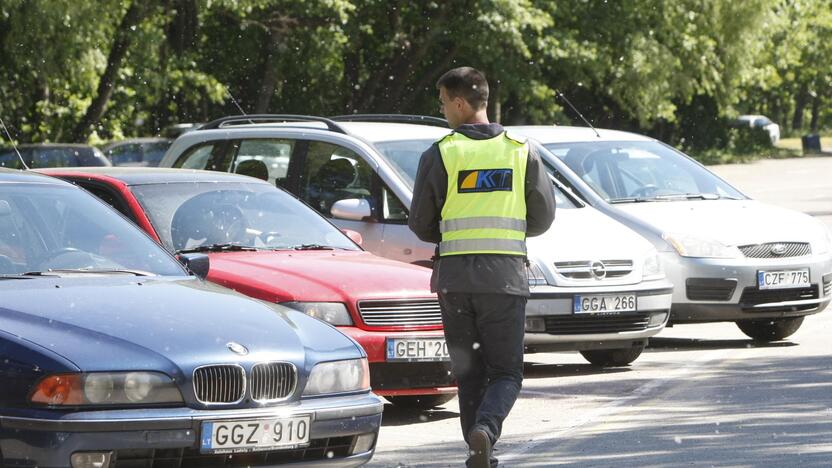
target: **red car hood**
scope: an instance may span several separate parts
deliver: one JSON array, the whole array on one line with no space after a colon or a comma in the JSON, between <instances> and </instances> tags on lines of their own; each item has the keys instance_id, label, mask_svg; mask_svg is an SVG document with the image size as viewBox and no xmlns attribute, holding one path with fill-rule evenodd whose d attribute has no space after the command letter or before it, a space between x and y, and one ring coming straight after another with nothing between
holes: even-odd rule
<instances>
[{"instance_id":1,"label":"red car hood","mask_svg":"<svg viewBox=\"0 0 832 468\"><path fill-rule=\"evenodd\" d=\"M431 297L429 282L431 273L429 269L383 258L364 251L258 251L254 252L227 252L210 254L210 265L209 280L258 298L272 302L302 301L307 302L344 302L354 304L357 300Z\"/></svg>"}]
</instances>

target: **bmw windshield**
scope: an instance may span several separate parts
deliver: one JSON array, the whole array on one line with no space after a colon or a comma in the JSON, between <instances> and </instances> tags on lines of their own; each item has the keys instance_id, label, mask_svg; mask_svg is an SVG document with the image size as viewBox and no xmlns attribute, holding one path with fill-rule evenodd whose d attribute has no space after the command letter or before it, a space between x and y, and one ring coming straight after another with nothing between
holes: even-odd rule
<instances>
[{"instance_id":1,"label":"bmw windshield","mask_svg":"<svg viewBox=\"0 0 832 468\"><path fill-rule=\"evenodd\" d=\"M309 208L288 194L267 184L251 183L225 183L204 182L200 183L173 183L140 185L131 187L164 245L172 251L229 250L333 249L360 250L357 246L335 227Z\"/></svg>"},{"instance_id":2,"label":"bmw windshield","mask_svg":"<svg viewBox=\"0 0 832 468\"><path fill-rule=\"evenodd\" d=\"M83 191L73 187L48 184L0 184L0 275L5 278L17 275L33 276L38 274L59 275L97 273L185 276L185 272L175 260L133 225L109 207Z\"/></svg>"},{"instance_id":3,"label":"bmw windshield","mask_svg":"<svg viewBox=\"0 0 832 468\"><path fill-rule=\"evenodd\" d=\"M724 199L745 199L741 193L700 165L665 145L651 141L629 141L611 142L594 142L556 143L543 146L562 161L596 192L610 203L631 203L649 201L699 200Z\"/></svg>"}]
</instances>

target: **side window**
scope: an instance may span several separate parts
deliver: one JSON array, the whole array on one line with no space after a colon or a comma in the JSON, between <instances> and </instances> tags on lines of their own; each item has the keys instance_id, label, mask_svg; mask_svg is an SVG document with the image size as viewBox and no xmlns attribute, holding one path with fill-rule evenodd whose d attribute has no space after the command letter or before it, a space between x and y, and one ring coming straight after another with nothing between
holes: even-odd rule
<instances>
[{"instance_id":1,"label":"side window","mask_svg":"<svg viewBox=\"0 0 832 468\"><path fill-rule=\"evenodd\" d=\"M263 179L284 187L288 172L290 160L293 152L295 141L291 140L269 139L242 140L236 147L236 157L233 164L233 172Z\"/></svg>"},{"instance_id":2,"label":"side window","mask_svg":"<svg viewBox=\"0 0 832 468\"><path fill-rule=\"evenodd\" d=\"M129 210L126 205L118 195L110 190L98 186L86 184L78 184L83 188L115 209L132 221L134 220L132 214Z\"/></svg>"},{"instance_id":3,"label":"side window","mask_svg":"<svg viewBox=\"0 0 832 468\"><path fill-rule=\"evenodd\" d=\"M382 189L383 217L384 221L398 224L401 223L406 222L408 218L408 209L391 190L386 187Z\"/></svg>"},{"instance_id":4,"label":"side window","mask_svg":"<svg viewBox=\"0 0 832 468\"><path fill-rule=\"evenodd\" d=\"M331 216L331 206L339 200L348 199L364 199L373 204L371 187L374 173L371 167L362 158L352 151L336 145L320 142L310 142L300 183L300 197L325 216Z\"/></svg>"},{"instance_id":5,"label":"side window","mask_svg":"<svg viewBox=\"0 0 832 468\"><path fill-rule=\"evenodd\" d=\"M216 170L216 168L211 165L212 160L212 156L218 143L213 142L189 148L174 164L173 167L187 169L205 169Z\"/></svg>"},{"instance_id":6,"label":"side window","mask_svg":"<svg viewBox=\"0 0 832 468\"><path fill-rule=\"evenodd\" d=\"M141 162L142 151L140 145L136 144L123 144L115 147L108 151L107 153L113 165L121 165Z\"/></svg>"}]
</instances>

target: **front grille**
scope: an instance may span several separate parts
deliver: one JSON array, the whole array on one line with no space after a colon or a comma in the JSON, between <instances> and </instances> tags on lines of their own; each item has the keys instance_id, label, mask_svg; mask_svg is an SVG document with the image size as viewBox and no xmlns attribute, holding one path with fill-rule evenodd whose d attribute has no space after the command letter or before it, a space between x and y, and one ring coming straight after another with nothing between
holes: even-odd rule
<instances>
[{"instance_id":1,"label":"front grille","mask_svg":"<svg viewBox=\"0 0 832 468\"><path fill-rule=\"evenodd\" d=\"M737 284L737 280L727 279L701 278L690 278L686 280L686 295L689 300L712 301L726 301L731 299Z\"/></svg>"},{"instance_id":2,"label":"front grille","mask_svg":"<svg viewBox=\"0 0 832 468\"><path fill-rule=\"evenodd\" d=\"M234 403L242 400L245 389L245 374L241 367L234 365L214 365L197 368L194 372L193 382L195 394L198 400L203 403Z\"/></svg>"},{"instance_id":3,"label":"front grille","mask_svg":"<svg viewBox=\"0 0 832 468\"><path fill-rule=\"evenodd\" d=\"M818 285L812 285L804 288L786 289L760 290L756 287L748 287L744 289L740 301L740 306L745 309L753 309L753 306L762 304L784 302L818 299ZM804 304L806 305L787 306L772 308L766 308L765 311L794 311L811 309L818 306L815 304Z\"/></svg>"},{"instance_id":4,"label":"front grille","mask_svg":"<svg viewBox=\"0 0 832 468\"><path fill-rule=\"evenodd\" d=\"M443 324L438 299L416 299L414 300L384 300L362 301L358 304L359 312L365 324L369 326L387 327L392 326L434 326Z\"/></svg>"},{"instance_id":5,"label":"front grille","mask_svg":"<svg viewBox=\"0 0 832 468\"><path fill-rule=\"evenodd\" d=\"M283 399L289 396L295 388L297 380L296 369L292 364L280 362L267 363L257 364L253 367L250 382L250 390L252 399L259 402L274 400Z\"/></svg>"},{"instance_id":6,"label":"front grille","mask_svg":"<svg viewBox=\"0 0 832 468\"><path fill-rule=\"evenodd\" d=\"M620 315L557 315L544 317L546 333L560 335L594 334L642 331L647 329L650 315L642 314L622 314Z\"/></svg>"},{"instance_id":7,"label":"front grille","mask_svg":"<svg viewBox=\"0 0 832 468\"><path fill-rule=\"evenodd\" d=\"M555 267L558 274L567 278L574 279L594 279L597 277L593 272L593 264L598 263L593 261L570 261L566 262L555 262ZM630 260L602 260L599 262L604 264L605 278L616 278L625 276L631 273L633 268L633 262Z\"/></svg>"},{"instance_id":8,"label":"front grille","mask_svg":"<svg viewBox=\"0 0 832 468\"><path fill-rule=\"evenodd\" d=\"M828 275L823 276L822 280L823 282L823 291L824 297L828 297L832 292L832 274L828 274Z\"/></svg>"},{"instance_id":9,"label":"front grille","mask_svg":"<svg viewBox=\"0 0 832 468\"><path fill-rule=\"evenodd\" d=\"M441 387L456 385L451 370L450 362L434 362L412 363L381 362L370 364L370 372L371 386L373 390L386 390L416 388Z\"/></svg>"},{"instance_id":10,"label":"front grille","mask_svg":"<svg viewBox=\"0 0 832 468\"><path fill-rule=\"evenodd\" d=\"M791 242L776 242L770 243L740 246L739 249L747 258L785 258L811 255L811 248L809 243ZM784 249L783 253L775 254L772 250L776 246Z\"/></svg>"},{"instance_id":11,"label":"front grille","mask_svg":"<svg viewBox=\"0 0 832 468\"><path fill-rule=\"evenodd\" d=\"M335 460L349 456L355 436L347 436L318 439L312 439L308 447L295 449L236 454L201 454L198 449L191 448L181 449L124 449L114 451L113 459L110 466L117 468L181 468L270 466L287 463L324 460Z\"/></svg>"}]
</instances>

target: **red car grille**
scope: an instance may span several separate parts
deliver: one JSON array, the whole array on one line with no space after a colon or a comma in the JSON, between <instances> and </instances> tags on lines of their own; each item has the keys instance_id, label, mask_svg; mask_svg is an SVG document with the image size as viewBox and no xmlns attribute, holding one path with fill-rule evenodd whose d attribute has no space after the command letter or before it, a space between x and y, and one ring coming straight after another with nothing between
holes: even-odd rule
<instances>
[{"instance_id":1,"label":"red car grille","mask_svg":"<svg viewBox=\"0 0 832 468\"><path fill-rule=\"evenodd\" d=\"M358 304L359 312L364 323L369 326L383 327L400 326L434 326L443 324L438 299L409 299L407 300L384 300L362 301Z\"/></svg>"}]
</instances>

